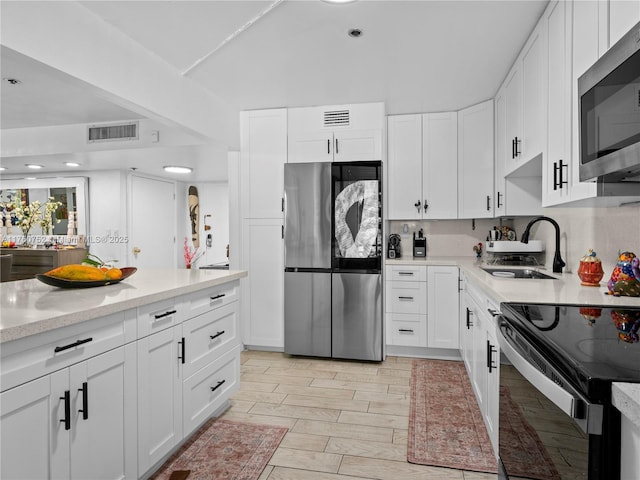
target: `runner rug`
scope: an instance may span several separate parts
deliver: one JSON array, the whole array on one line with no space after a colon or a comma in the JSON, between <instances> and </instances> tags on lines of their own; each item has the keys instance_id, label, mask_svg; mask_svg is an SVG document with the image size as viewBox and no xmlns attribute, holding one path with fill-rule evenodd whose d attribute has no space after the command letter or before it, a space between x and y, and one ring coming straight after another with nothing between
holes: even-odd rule
<instances>
[{"instance_id":1,"label":"runner rug","mask_svg":"<svg viewBox=\"0 0 640 480\"><path fill-rule=\"evenodd\" d=\"M243 423L220 419L210 419L148 480L165 480L183 478L190 480L256 480L264 469L289 428Z\"/></svg>"},{"instance_id":2,"label":"runner rug","mask_svg":"<svg viewBox=\"0 0 640 480\"><path fill-rule=\"evenodd\" d=\"M427 360L414 360L412 365L411 392L407 460L412 463L491 473L497 473L497 463L484 422L463 363L459 361ZM502 388L500 398L500 408L507 412L509 426L500 430L500 442L509 442L511 451L519 451L519 458L509 459L510 474L518 477L518 464L531 466L537 464L540 471L538 478L546 480L560 478L538 436L522 415L516 404L511 400L508 389Z\"/></svg>"}]
</instances>

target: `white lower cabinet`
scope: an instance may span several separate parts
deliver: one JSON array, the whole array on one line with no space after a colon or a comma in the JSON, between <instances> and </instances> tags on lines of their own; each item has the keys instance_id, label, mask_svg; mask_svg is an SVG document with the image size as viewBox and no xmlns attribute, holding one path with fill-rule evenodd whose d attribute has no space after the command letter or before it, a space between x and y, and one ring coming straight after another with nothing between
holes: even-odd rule
<instances>
[{"instance_id":1,"label":"white lower cabinet","mask_svg":"<svg viewBox=\"0 0 640 480\"><path fill-rule=\"evenodd\" d=\"M1 412L2 466L0 471L2 479L113 479L136 478L136 447L135 404L125 392L135 391L135 344L128 344L3 392L0 396Z\"/></svg>"},{"instance_id":2,"label":"white lower cabinet","mask_svg":"<svg viewBox=\"0 0 640 480\"><path fill-rule=\"evenodd\" d=\"M180 367L182 342L182 325L177 325L138 340L138 423L139 441L138 445L139 471L140 476L168 454L183 439L182 422L182 371Z\"/></svg>"},{"instance_id":3,"label":"white lower cabinet","mask_svg":"<svg viewBox=\"0 0 640 480\"><path fill-rule=\"evenodd\" d=\"M16 340L2 344L0 370L0 478L10 480L57 479L98 480L133 479L147 476L156 468L196 429L208 418L220 411L239 385L241 344L238 329L239 282L235 281L112 315Z\"/></svg>"},{"instance_id":4,"label":"white lower cabinet","mask_svg":"<svg viewBox=\"0 0 640 480\"><path fill-rule=\"evenodd\" d=\"M458 296L458 267L452 266L386 265L385 295L386 321L386 343L393 346L450 349L459 349Z\"/></svg>"},{"instance_id":5,"label":"white lower cabinet","mask_svg":"<svg viewBox=\"0 0 640 480\"><path fill-rule=\"evenodd\" d=\"M497 344L496 325L493 317L498 311L498 303L483 294L466 278L463 282L463 291L461 295L460 334L460 344L461 354L491 441L495 453L498 451L498 420L499 398L499 364L500 352Z\"/></svg>"}]
</instances>

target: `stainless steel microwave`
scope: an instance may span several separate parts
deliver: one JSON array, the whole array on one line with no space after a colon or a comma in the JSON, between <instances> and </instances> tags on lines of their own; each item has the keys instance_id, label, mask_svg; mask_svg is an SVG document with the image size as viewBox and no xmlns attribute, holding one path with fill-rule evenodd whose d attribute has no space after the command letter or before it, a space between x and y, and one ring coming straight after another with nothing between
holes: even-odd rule
<instances>
[{"instance_id":1,"label":"stainless steel microwave","mask_svg":"<svg viewBox=\"0 0 640 480\"><path fill-rule=\"evenodd\" d=\"M600 58L593 66L578 79L580 165L579 170L581 181L597 178L601 181L610 182L640 181L640 23L638 23Z\"/></svg>"}]
</instances>

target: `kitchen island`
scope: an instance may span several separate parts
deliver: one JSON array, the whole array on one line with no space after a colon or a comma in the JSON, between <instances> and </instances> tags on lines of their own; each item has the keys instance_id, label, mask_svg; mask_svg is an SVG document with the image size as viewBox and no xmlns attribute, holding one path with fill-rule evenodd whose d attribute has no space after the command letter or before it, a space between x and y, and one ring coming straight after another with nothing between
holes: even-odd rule
<instances>
[{"instance_id":1,"label":"kitchen island","mask_svg":"<svg viewBox=\"0 0 640 480\"><path fill-rule=\"evenodd\" d=\"M244 271L142 269L120 283L94 288L62 289L46 285L35 279L0 283L2 316L0 322L0 393L2 478L90 478L97 468L106 478L142 478L154 471L207 419L218 414L227 407L229 398L239 387L241 341L239 333L239 280L248 274Z\"/></svg>"}]
</instances>

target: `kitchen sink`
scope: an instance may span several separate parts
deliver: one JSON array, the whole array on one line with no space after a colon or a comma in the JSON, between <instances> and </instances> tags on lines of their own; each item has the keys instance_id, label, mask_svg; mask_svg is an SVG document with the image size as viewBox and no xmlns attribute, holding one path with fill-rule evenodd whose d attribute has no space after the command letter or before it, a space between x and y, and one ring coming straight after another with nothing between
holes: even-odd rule
<instances>
[{"instance_id":1,"label":"kitchen sink","mask_svg":"<svg viewBox=\"0 0 640 480\"><path fill-rule=\"evenodd\" d=\"M481 269L487 272L496 277L505 278L544 279L556 279L556 278L545 274L533 269L525 269L503 268L483 268Z\"/></svg>"}]
</instances>

